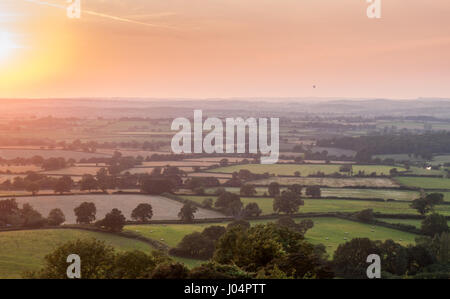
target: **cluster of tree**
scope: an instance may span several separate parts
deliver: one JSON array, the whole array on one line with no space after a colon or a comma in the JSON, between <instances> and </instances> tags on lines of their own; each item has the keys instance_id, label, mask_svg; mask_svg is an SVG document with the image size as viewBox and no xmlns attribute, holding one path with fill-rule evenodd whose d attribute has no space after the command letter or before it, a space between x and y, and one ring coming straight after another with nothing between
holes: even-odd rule
<instances>
[{"instance_id":1,"label":"cluster of tree","mask_svg":"<svg viewBox=\"0 0 450 299\"><path fill-rule=\"evenodd\" d=\"M417 199L413 200L412 204L410 206L418 211L421 215L425 215L430 212L434 211L434 206L437 205L442 204L444 201L444 195L441 193L432 193L430 194L424 195Z\"/></svg>"},{"instance_id":2,"label":"cluster of tree","mask_svg":"<svg viewBox=\"0 0 450 299\"><path fill-rule=\"evenodd\" d=\"M60 209L55 209L51 210L47 218L45 218L28 203L23 204L21 209L15 199L5 199L0 201L0 226L41 227L46 225L55 226L62 224L65 220L65 216Z\"/></svg>"},{"instance_id":3,"label":"cluster of tree","mask_svg":"<svg viewBox=\"0 0 450 299\"><path fill-rule=\"evenodd\" d=\"M219 226L212 226L203 231L188 235L169 253L180 256L206 259L210 261L190 270L159 252L147 254L138 251L122 253L115 253L114 249L97 240L71 241L61 246L45 257L45 267L38 271L25 274L29 278L67 278L67 256L76 253L81 257L81 277L86 279L93 278L104 278L203 279L275 278L279 279L294 278L305 278L326 279L335 277L356 279L367 278L367 257L372 254L378 254L381 260L382 278L450 278L450 233L437 234L433 237L421 237L416 239L416 245L403 246L391 240L381 241L373 241L367 238L356 238L339 246L330 260L323 245L313 245L305 240L304 234L313 224L306 220L296 224L291 218L284 218L275 223L250 227L249 222L239 221L229 224L226 228Z\"/></svg>"},{"instance_id":4,"label":"cluster of tree","mask_svg":"<svg viewBox=\"0 0 450 299\"><path fill-rule=\"evenodd\" d=\"M216 244L222 235L226 233L226 228L221 226L209 226L201 232L196 232L186 235L178 245L170 250L169 254L176 256L206 260L212 258L214 253Z\"/></svg>"},{"instance_id":5,"label":"cluster of tree","mask_svg":"<svg viewBox=\"0 0 450 299\"><path fill-rule=\"evenodd\" d=\"M24 278L41 279L63 279L67 278L67 256L74 253L78 254L82 262L80 274L82 279L240 279L251 278L251 275L236 266L230 265L223 265L212 262L208 262L189 270L185 265L176 262L165 254L159 251L154 251L148 254L141 251L116 252L114 248L107 245L103 242L93 239L94 240L78 240L69 242L62 245L45 257L45 264L43 268L37 271L25 273Z\"/></svg>"},{"instance_id":6,"label":"cluster of tree","mask_svg":"<svg viewBox=\"0 0 450 299\"><path fill-rule=\"evenodd\" d=\"M448 249L450 245L450 236L447 232L432 238L428 237L418 238L414 247L412 245L405 247L391 240L382 241L373 241L367 238L357 238L339 246L334 254L332 264L336 276L344 278L367 278L366 274L367 266L366 259L371 254L378 254L381 259L382 278L443 278L450 279L450 253Z\"/></svg>"},{"instance_id":7,"label":"cluster of tree","mask_svg":"<svg viewBox=\"0 0 450 299\"><path fill-rule=\"evenodd\" d=\"M431 159L433 153L443 153L450 152L450 132L439 131L441 132L429 132L422 134L406 134L376 135L353 137L344 137L325 140L320 140L316 143L320 146L335 147L357 151L356 160L363 162L371 161L371 156L375 154L411 154L428 160Z\"/></svg>"},{"instance_id":8,"label":"cluster of tree","mask_svg":"<svg viewBox=\"0 0 450 299\"><path fill-rule=\"evenodd\" d=\"M231 192L223 191L219 195L215 203L215 207L217 208L225 214L230 216L239 217L255 217L259 216L262 212L257 203L251 202L244 206L241 200L239 195Z\"/></svg>"}]
</instances>

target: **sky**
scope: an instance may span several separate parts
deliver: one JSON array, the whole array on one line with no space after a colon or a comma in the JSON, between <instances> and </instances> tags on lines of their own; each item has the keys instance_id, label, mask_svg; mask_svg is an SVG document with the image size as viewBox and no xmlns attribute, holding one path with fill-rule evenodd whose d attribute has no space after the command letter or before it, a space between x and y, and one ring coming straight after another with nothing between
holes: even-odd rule
<instances>
[{"instance_id":1,"label":"sky","mask_svg":"<svg viewBox=\"0 0 450 299\"><path fill-rule=\"evenodd\" d=\"M369 19L366 14L368 3L364 0L82 0L82 14L80 19L69 19L66 14L67 0L0 0L0 98L84 97L215 98L244 97L312 97L383 98L450 97L450 0L382 0L382 19Z\"/></svg>"}]
</instances>

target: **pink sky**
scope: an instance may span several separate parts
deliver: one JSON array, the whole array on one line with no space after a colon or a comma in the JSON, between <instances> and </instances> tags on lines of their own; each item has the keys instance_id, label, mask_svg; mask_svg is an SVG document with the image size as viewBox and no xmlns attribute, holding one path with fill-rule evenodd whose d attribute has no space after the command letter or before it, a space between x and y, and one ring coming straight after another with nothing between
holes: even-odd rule
<instances>
[{"instance_id":1,"label":"pink sky","mask_svg":"<svg viewBox=\"0 0 450 299\"><path fill-rule=\"evenodd\" d=\"M0 97L77 97L81 96L106 97L307 97L386 97L391 98L450 97L450 2L446 0L382 0L382 19L372 20L366 17L366 0L97 0L82 0L83 8L91 13L83 13L81 20L69 20L62 9L20 0L0 0ZM48 0L45 2L67 5L65 0ZM136 22L127 22L98 14L118 17Z\"/></svg>"}]
</instances>

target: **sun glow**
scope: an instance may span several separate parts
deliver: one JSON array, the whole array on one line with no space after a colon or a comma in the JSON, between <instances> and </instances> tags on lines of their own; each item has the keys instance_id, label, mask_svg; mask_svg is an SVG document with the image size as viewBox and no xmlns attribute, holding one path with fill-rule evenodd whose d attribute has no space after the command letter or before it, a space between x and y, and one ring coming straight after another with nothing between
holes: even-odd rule
<instances>
[{"instance_id":1,"label":"sun glow","mask_svg":"<svg viewBox=\"0 0 450 299\"><path fill-rule=\"evenodd\" d=\"M11 53L13 50L18 48L18 46L12 41L11 34L7 32L0 32L0 61L7 58Z\"/></svg>"}]
</instances>

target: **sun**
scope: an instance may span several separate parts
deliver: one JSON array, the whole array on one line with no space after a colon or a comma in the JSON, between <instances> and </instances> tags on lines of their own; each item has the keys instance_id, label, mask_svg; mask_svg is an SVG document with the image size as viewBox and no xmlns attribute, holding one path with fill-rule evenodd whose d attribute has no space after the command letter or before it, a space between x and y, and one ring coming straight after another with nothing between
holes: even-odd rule
<instances>
[{"instance_id":1,"label":"sun","mask_svg":"<svg viewBox=\"0 0 450 299\"><path fill-rule=\"evenodd\" d=\"M14 49L18 48L18 46L13 42L11 38L11 34L7 32L0 32L0 61L7 58Z\"/></svg>"}]
</instances>

